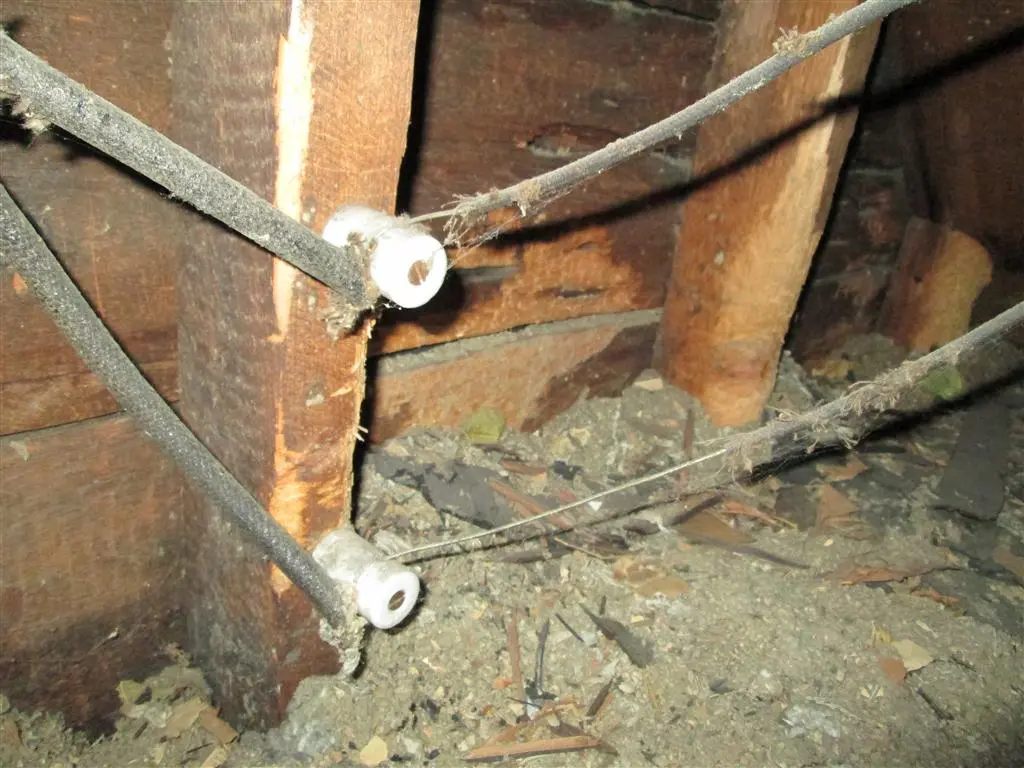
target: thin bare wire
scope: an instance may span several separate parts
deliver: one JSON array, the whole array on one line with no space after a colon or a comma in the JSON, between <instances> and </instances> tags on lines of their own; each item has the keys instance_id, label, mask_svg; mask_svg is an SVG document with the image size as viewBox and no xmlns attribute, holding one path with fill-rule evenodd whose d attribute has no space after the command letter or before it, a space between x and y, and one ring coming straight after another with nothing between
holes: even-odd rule
<instances>
[{"instance_id":1,"label":"thin bare wire","mask_svg":"<svg viewBox=\"0 0 1024 768\"><path fill-rule=\"evenodd\" d=\"M400 559L429 552L464 549L465 545L517 529L685 470L720 457L727 469L724 476L692 484L684 495L710 490L768 463L812 454L816 448L834 444L851 447L882 422L899 416L888 411L933 372L958 363L963 355L982 349L996 342L1024 323L1024 301L921 358L906 362L871 381L850 388L841 397L789 420L777 420L755 430L728 438L725 446L707 455L687 461L527 518L474 534L411 548L393 555L388 559ZM966 386L959 396L966 396L973 389ZM1012 368L1020 365L1018 359L1009 362ZM974 388L986 382L974 382Z\"/></svg>"},{"instance_id":2,"label":"thin bare wire","mask_svg":"<svg viewBox=\"0 0 1024 768\"><path fill-rule=\"evenodd\" d=\"M544 520L557 515L600 500L612 495L646 484L725 455L727 448L712 453L628 482L624 484L599 492L583 499L577 500L522 520L513 522L478 533L408 549L390 556L386 559L392 560L404 558L408 556L447 547L456 547Z\"/></svg>"}]
</instances>

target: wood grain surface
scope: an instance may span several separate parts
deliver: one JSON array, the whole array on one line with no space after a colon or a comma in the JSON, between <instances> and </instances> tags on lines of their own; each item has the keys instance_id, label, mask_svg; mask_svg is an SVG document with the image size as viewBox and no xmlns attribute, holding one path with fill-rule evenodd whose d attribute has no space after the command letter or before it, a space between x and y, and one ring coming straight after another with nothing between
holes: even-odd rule
<instances>
[{"instance_id":1,"label":"wood grain surface","mask_svg":"<svg viewBox=\"0 0 1024 768\"><path fill-rule=\"evenodd\" d=\"M663 317L665 371L670 380L699 398L711 417L722 425L738 425L758 418L774 382L782 346L831 207L834 189L856 116L852 111L815 118L825 101L862 89L878 33L877 26L837 43L700 127L696 166L697 174L721 174L684 203L677 255ZM811 31L830 17L857 4L852 0L774 0L756 3L735 1L726 3L714 81L720 84L770 56L781 34Z\"/></svg>"},{"instance_id":2,"label":"wood grain surface","mask_svg":"<svg viewBox=\"0 0 1024 768\"><path fill-rule=\"evenodd\" d=\"M171 136L318 232L338 205L357 202L392 210L408 123L417 16L415 2L192 4L180 6L173 29L175 122ZM370 320L347 336L331 320L336 311L329 291L254 246L205 221L189 231L180 290L181 332L181 410L191 427L287 530L307 545L349 519L353 454L365 381L364 365ZM189 607L189 645L208 674L227 718L240 727L267 727L279 721L299 680L337 669L337 653L318 639L319 620L303 596L248 543L199 498L192 499L189 526L194 596Z\"/></svg>"},{"instance_id":3,"label":"wood grain surface","mask_svg":"<svg viewBox=\"0 0 1024 768\"><path fill-rule=\"evenodd\" d=\"M0 120L0 164L4 184L33 221L97 311L135 361L166 397L176 397L176 292L180 227L190 214L140 178L104 158L69 135L52 131L32 139L13 122ZM166 130L169 124L171 91L167 38L174 4L130 0L114 3L74 4L57 0L4 0L0 21L11 22L16 41L157 130ZM42 308L14 275L4 275L0 286L0 435L84 419L118 410L113 399L79 359Z\"/></svg>"},{"instance_id":4,"label":"wood grain surface","mask_svg":"<svg viewBox=\"0 0 1024 768\"><path fill-rule=\"evenodd\" d=\"M177 470L126 417L116 416L0 439L0 687L14 705L28 711L62 712L71 725L107 728L120 705L115 688L120 679L143 676L170 662L163 647L184 642L182 560L189 556L183 549L182 480Z\"/></svg>"}]
</instances>

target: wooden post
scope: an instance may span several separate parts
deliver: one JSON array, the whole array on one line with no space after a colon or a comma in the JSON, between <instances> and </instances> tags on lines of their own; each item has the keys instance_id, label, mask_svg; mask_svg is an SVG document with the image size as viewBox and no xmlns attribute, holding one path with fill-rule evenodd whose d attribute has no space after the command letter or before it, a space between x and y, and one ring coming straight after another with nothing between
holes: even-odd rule
<instances>
[{"instance_id":1,"label":"wooden post","mask_svg":"<svg viewBox=\"0 0 1024 768\"><path fill-rule=\"evenodd\" d=\"M713 420L722 425L738 425L758 418L773 386L782 344L830 208L837 178L856 119L855 112L823 118L776 145L771 140L812 117L830 99L861 90L877 39L877 26L843 40L701 126L695 163L696 179L714 173L758 148L755 158L702 187L683 205L682 224L663 318L664 368L667 379L699 398ZM790 30L807 31L857 4L857 0L726 0L713 85L723 83L770 55Z\"/></svg>"},{"instance_id":2,"label":"wooden post","mask_svg":"<svg viewBox=\"0 0 1024 768\"><path fill-rule=\"evenodd\" d=\"M896 273L892 277L881 314L880 330L911 351L926 352L951 341L969 330L973 307L981 291L992 280L993 264L988 251L975 239L950 227L915 217L908 222L901 249Z\"/></svg>"},{"instance_id":3,"label":"wooden post","mask_svg":"<svg viewBox=\"0 0 1024 768\"><path fill-rule=\"evenodd\" d=\"M294 0L290 3L192 3L179 6L172 35L176 139L319 232L338 205L358 202L391 212L408 128L418 3ZM310 547L322 533L349 520L353 454L363 393L369 320L347 337L332 322L332 296L325 288L257 248L208 221L197 221L188 238L181 283L180 352L182 414L207 445L293 535ZM193 595L189 611L190 648L210 679L227 718L239 725L264 728L279 721L300 679L337 670L337 655L317 637L318 618L302 595L199 498L193 498L190 518Z\"/></svg>"}]
</instances>

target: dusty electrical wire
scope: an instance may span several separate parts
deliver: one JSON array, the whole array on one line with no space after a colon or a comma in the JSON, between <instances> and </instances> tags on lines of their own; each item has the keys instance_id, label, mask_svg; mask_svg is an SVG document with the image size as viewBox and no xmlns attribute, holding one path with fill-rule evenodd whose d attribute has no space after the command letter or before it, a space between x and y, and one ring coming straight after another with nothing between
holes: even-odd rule
<instances>
[{"instance_id":1,"label":"dusty electrical wire","mask_svg":"<svg viewBox=\"0 0 1024 768\"><path fill-rule=\"evenodd\" d=\"M290 534L276 522L186 426L135 366L110 333L3 185L0 185L0 263L16 271L26 282L86 364L103 382L121 406L162 450L175 461L190 481L258 543L271 560L306 594L328 622L339 627L347 620L342 594L328 574Z\"/></svg>"},{"instance_id":2,"label":"dusty electrical wire","mask_svg":"<svg viewBox=\"0 0 1024 768\"><path fill-rule=\"evenodd\" d=\"M423 215L413 219L419 221L446 218L447 243L461 244L461 237L484 221L488 213L498 210L516 208L519 213L512 219L530 216L587 181L670 139L679 139L682 134L756 90L760 89L800 63L838 41L918 0L865 0L861 4L831 19L816 29L802 34L785 32L775 45L776 54L680 111L658 122L561 167L519 182L506 188L461 199L452 209ZM475 240L486 240L511 222L505 223Z\"/></svg>"},{"instance_id":3,"label":"dusty electrical wire","mask_svg":"<svg viewBox=\"0 0 1024 768\"><path fill-rule=\"evenodd\" d=\"M920 359L908 361L871 381L852 386L847 393L826 404L791 419L777 420L755 430L725 439L725 446L715 451L527 518L477 533L411 548L393 555L390 559L404 559L429 553L434 555L464 553L484 541L666 477L689 471L682 496L709 491L750 475L754 470L800 457L808 457L820 449L839 445L849 448L883 424L897 420L908 413L920 413L940 402L957 399L967 395L988 381L968 381L957 367L964 359L994 345L1024 323L1024 301ZM1016 346L1002 351L1004 372L1020 369L1024 356ZM954 384L928 384L929 377L947 372ZM517 536L505 543L543 536L542 532ZM710 465L710 471L689 472L702 465Z\"/></svg>"},{"instance_id":4,"label":"dusty electrical wire","mask_svg":"<svg viewBox=\"0 0 1024 768\"><path fill-rule=\"evenodd\" d=\"M350 304L353 324L357 315L371 306L375 298L366 278L366 268L353 249L336 248L241 184L57 70L22 47L0 29L0 95L15 99L14 111L26 118L30 126L41 127L50 122L165 188L173 196L217 220L334 290Z\"/></svg>"}]
</instances>

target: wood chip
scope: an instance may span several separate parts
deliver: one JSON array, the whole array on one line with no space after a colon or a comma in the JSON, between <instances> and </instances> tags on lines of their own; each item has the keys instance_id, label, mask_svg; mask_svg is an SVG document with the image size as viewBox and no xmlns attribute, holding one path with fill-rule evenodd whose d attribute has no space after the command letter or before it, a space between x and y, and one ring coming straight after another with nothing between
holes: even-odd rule
<instances>
[{"instance_id":1,"label":"wood chip","mask_svg":"<svg viewBox=\"0 0 1024 768\"><path fill-rule=\"evenodd\" d=\"M897 684L901 684L905 679L907 671L901 659L887 656L878 656L878 663L883 672L889 680Z\"/></svg>"},{"instance_id":2,"label":"wood chip","mask_svg":"<svg viewBox=\"0 0 1024 768\"><path fill-rule=\"evenodd\" d=\"M961 598L950 595L946 595L939 592L933 588L916 588L910 593L914 596L927 598L939 603L947 607L956 609L960 608L962 602Z\"/></svg>"},{"instance_id":3,"label":"wood chip","mask_svg":"<svg viewBox=\"0 0 1024 768\"><path fill-rule=\"evenodd\" d=\"M897 640L892 643L892 647L899 653L907 672L912 672L921 669L934 661L934 657L924 648L910 640Z\"/></svg>"},{"instance_id":4,"label":"wood chip","mask_svg":"<svg viewBox=\"0 0 1024 768\"><path fill-rule=\"evenodd\" d=\"M212 709L208 703L198 698L191 698L174 706L163 731L163 735L169 739L174 739L190 729L205 709Z\"/></svg>"},{"instance_id":5,"label":"wood chip","mask_svg":"<svg viewBox=\"0 0 1024 768\"><path fill-rule=\"evenodd\" d=\"M617 580L625 582L630 585L637 594L643 597L652 597L658 593L670 598L679 596L688 591L689 586L686 581L672 574L653 562L641 560L633 556L626 555L617 559L613 567L613 575Z\"/></svg>"},{"instance_id":6,"label":"wood chip","mask_svg":"<svg viewBox=\"0 0 1024 768\"><path fill-rule=\"evenodd\" d=\"M503 469L509 472L516 474L533 477L546 475L547 471L547 467L540 465L535 465L503 458L500 463Z\"/></svg>"},{"instance_id":7,"label":"wood chip","mask_svg":"<svg viewBox=\"0 0 1024 768\"><path fill-rule=\"evenodd\" d=\"M688 408L686 414L686 420L684 429L683 444L683 456L688 460L693 458L693 446L695 435L695 418L693 408Z\"/></svg>"},{"instance_id":8,"label":"wood chip","mask_svg":"<svg viewBox=\"0 0 1024 768\"><path fill-rule=\"evenodd\" d=\"M824 478L830 482L841 482L850 480L856 477L868 469L867 465L855 456L850 456L844 465L840 466L822 463L817 464L817 470Z\"/></svg>"},{"instance_id":9,"label":"wood chip","mask_svg":"<svg viewBox=\"0 0 1024 768\"><path fill-rule=\"evenodd\" d=\"M749 545L753 537L728 525L717 518L707 510L701 510L686 517L676 527L681 536L692 543L714 546L741 555L755 557L782 566L796 568L806 568L807 566L801 563L794 562Z\"/></svg>"},{"instance_id":10,"label":"wood chip","mask_svg":"<svg viewBox=\"0 0 1024 768\"><path fill-rule=\"evenodd\" d=\"M543 739L522 743L516 742L487 744L480 746L468 753L464 758L468 761L481 761L505 758L523 757L564 752L569 752L602 747L603 743L600 739L586 734L572 736Z\"/></svg>"},{"instance_id":11,"label":"wood chip","mask_svg":"<svg viewBox=\"0 0 1024 768\"><path fill-rule=\"evenodd\" d=\"M794 523L788 520L771 515L756 508L734 499L725 500L718 510L719 514L722 514L734 517L744 517L758 521L770 526L789 527L791 528L796 527Z\"/></svg>"},{"instance_id":12,"label":"wood chip","mask_svg":"<svg viewBox=\"0 0 1024 768\"><path fill-rule=\"evenodd\" d=\"M921 565L898 568L885 565L859 565L854 562L850 562L842 565L832 573L832 578L844 586L866 583L901 582L912 577L917 577L936 570L950 569L956 566L946 563L929 563Z\"/></svg>"},{"instance_id":13,"label":"wood chip","mask_svg":"<svg viewBox=\"0 0 1024 768\"><path fill-rule=\"evenodd\" d=\"M754 541L752 536L736 529L714 516L709 510L703 510L689 516L678 525L677 531L685 537L694 539L702 543L712 541L729 545L737 545L748 544Z\"/></svg>"},{"instance_id":14,"label":"wood chip","mask_svg":"<svg viewBox=\"0 0 1024 768\"><path fill-rule=\"evenodd\" d=\"M507 634L508 650L510 661L510 677L519 698L525 702L526 697L524 680L521 668L521 655L518 631L518 609L511 614L507 624Z\"/></svg>"},{"instance_id":15,"label":"wood chip","mask_svg":"<svg viewBox=\"0 0 1024 768\"><path fill-rule=\"evenodd\" d=\"M201 768L218 768L226 762L230 756L230 749L223 745L217 745L201 764Z\"/></svg>"},{"instance_id":16,"label":"wood chip","mask_svg":"<svg viewBox=\"0 0 1024 768\"><path fill-rule=\"evenodd\" d=\"M633 386L646 391L661 391L664 387L664 381L659 375L653 375L652 376L639 378L634 381Z\"/></svg>"},{"instance_id":17,"label":"wood chip","mask_svg":"<svg viewBox=\"0 0 1024 768\"><path fill-rule=\"evenodd\" d=\"M377 766L387 761L388 757L388 747L385 741L380 737L375 735L369 741L359 752L359 759L360 765L367 766Z\"/></svg>"},{"instance_id":18,"label":"wood chip","mask_svg":"<svg viewBox=\"0 0 1024 768\"><path fill-rule=\"evenodd\" d=\"M882 645L890 645L894 639L889 631L883 627L873 626L871 634L871 646L876 647Z\"/></svg>"},{"instance_id":19,"label":"wood chip","mask_svg":"<svg viewBox=\"0 0 1024 768\"><path fill-rule=\"evenodd\" d=\"M856 505L846 496L830 485L825 485L820 488L815 528L822 530L838 527L851 519L856 510Z\"/></svg>"},{"instance_id":20,"label":"wood chip","mask_svg":"<svg viewBox=\"0 0 1024 768\"><path fill-rule=\"evenodd\" d=\"M597 717L605 706L610 697L610 694L616 678L612 677L604 684L595 696L588 708L585 715L588 719Z\"/></svg>"},{"instance_id":21,"label":"wood chip","mask_svg":"<svg viewBox=\"0 0 1024 768\"><path fill-rule=\"evenodd\" d=\"M238 738L239 734L234 728L220 718L216 710L212 707L208 707L199 714L199 721L202 727L222 745L230 744Z\"/></svg>"},{"instance_id":22,"label":"wood chip","mask_svg":"<svg viewBox=\"0 0 1024 768\"><path fill-rule=\"evenodd\" d=\"M27 284L23 277L19 273L15 272L12 277L12 288L15 294L19 296L24 295L28 289Z\"/></svg>"},{"instance_id":23,"label":"wood chip","mask_svg":"<svg viewBox=\"0 0 1024 768\"><path fill-rule=\"evenodd\" d=\"M836 532L847 538L858 540L870 539L874 534L870 525L854 517L856 506L850 499L830 485L824 485L819 491L819 501L816 510L816 521L811 532L821 535Z\"/></svg>"}]
</instances>

